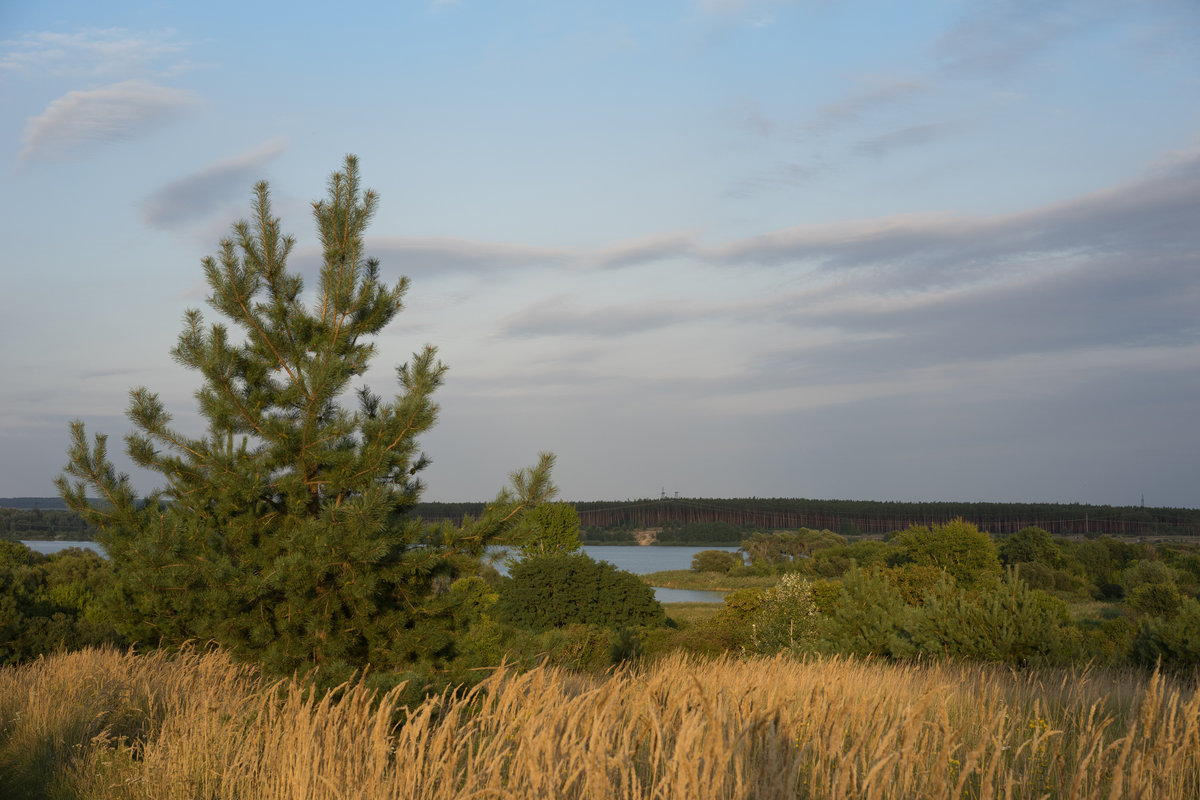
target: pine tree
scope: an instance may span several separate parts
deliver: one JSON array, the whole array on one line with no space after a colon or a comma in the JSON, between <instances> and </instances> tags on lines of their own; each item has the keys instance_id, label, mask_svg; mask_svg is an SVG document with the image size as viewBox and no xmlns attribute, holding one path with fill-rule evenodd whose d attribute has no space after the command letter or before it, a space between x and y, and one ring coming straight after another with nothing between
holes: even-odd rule
<instances>
[{"instance_id":1,"label":"pine tree","mask_svg":"<svg viewBox=\"0 0 1200 800\"><path fill-rule=\"evenodd\" d=\"M319 664L327 676L363 667L392 668L446 658L453 653L453 619L444 592L455 576L475 570L486 546L502 539L525 511L553 494L549 478L553 457L544 453L537 467L512 474L514 491L504 490L477 520L465 519L461 527L427 524L408 513L424 489L418 475L429 461L418 449L418 437L433 426L438 412L432 397L447 370L429 345L397 369L398 394L388 403L364 387L357 389L357 411L338 404L376 352L370 340L399 313L409 280L385 284L377 260L365 258L363 235L376 208L377 194L360 189L356 158L347 156L343 170L330 176L327 199L312 204L324 255L314 302L306 306L302 278L286 269L294 240L281 234L265 182L255 186L252 221L239 221L216 257L203 260L210 305L245 334L240 345L226 324L205 325L199 310L189 310L172 356L204 379L196 397L209 429L199 439L177 432L158 396L143 387L132 389L128 414L136 431L124 438L133 463L162 475L167 485L141 500L109 460L104 434L89 444L82 422L72 422L69 464L56 483L66 503L97 528L117 573L110 607L123 634L147 644L214 641L281 674ZM91 507L88 492L103 500Z\"/></svg>"}]
</instances>

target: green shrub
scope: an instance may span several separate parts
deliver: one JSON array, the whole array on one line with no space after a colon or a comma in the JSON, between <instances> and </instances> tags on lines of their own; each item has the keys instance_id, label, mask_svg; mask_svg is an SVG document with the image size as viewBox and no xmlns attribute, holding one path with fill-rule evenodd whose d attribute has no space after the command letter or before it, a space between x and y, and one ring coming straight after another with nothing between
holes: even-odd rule
<instances>
[{"instance_id":1,"label":"green shrub","mask_svg":"<svg viewBox=\"0 0 1200 800\"><path fill-rule=\"evenodd\" d=\"M1142 621L1133 643L1133 653L1135 660L1147 666L1159 664L1166 668L1180 670L1195 670L1200 663L1200 602L1192 598L1182 598L1177 614L1170 617L1146 617Z\"/></svg>"},{"instance_id":2,"label":"green shrub","mask_svg":"<svg viewBox=\"0 0 1200 800\"><path fill-rule=\"evenodd\" d=\"M1162 561L1151 559L1142 559L1135 562L1121 572L1121 582L1127 596L1139 587L1146 585L1175 585L1176 571Z\"/></svg>"},{"instance_id":3,"label":"green shrub","mask_svg":"<svg viewBox=\"0 0 1200 800\"><path fill-rule=\"evenodd\" d=\"M836 599L830 604L829 595L833 593L826 588L816 594L823 610L817 619L814 634L816 648L824 652L850 654L862 657L873 655L891 657L905 657L913 653L905 628L905 622L910 610L903 597L882 570L876 569L869 571L854 567L842 577Z\"/></svg>"},{"instance_id":4,"label":"green shrub","mask_svg":"<svg viewBox=\"0 0 1200 800\"><path fill-rule=\"evenodd\" d=\"M16 664L34 659L41 655L106 643L119 643L117 635L105 617L97 600L111 581L111 565L94 552L73 548L48 556L38 554L18 543L0 542L0 664Z\"/></svg>"},{"instance_id":5,"label":"green shrub","mask_svg":"<svg viewBox=\"0 0 1200 800\"><path fill-rule=\"evenodd\" d=\"M1045 591L1052 590L1055 586L1055 571L1044 563L1035 561L1030 561L1013 564L1018 576L1031 588Z\"/></svg>"},{"instance_id":6,"label":"green shrub","mask_svg":"<svg viewBox=\"0 0 1200 800\"><path fill-rule=\"evenodd\" d=\"M691 570L701 572L727 573L736 566L742 566L742 560L739 555L732 552L721 550L707 550L696 553L693 557L691 564Z\"/></svg>"},{"instance_id":7,"label":"green shrub","mask_svg":"<svg viewBox=\"0 0 1200 800\"><path fill-rule=\"evenodd\" d=\"M1063 561L1063 553L1047 531L1036 527L1026 527L1005 538L1000 544L998 550L1000 560L1005 565L1014 565L1024 563L1035 563L1051 567L1058 567Z\"/></svg>"},{"instance_id":8,"label":"green shrub","mask_svg":"<svg viewBox=\"0 0 1200 800\"><path fill-rule=\"evenodd\" d=\"M817 612L811 584L799 575L794 573L783 576L779 583L762 594L760 603L752 618L752 646L758 653L771 655L784 651L798 652L808 648L814 639Z\"/></svg>"},{"instance_id":9,"label":"green shrub","mask_svg":"<svg viewBox=\"0 0 1200 800\"><path fill-rule=\"evenodd\" d=\"M1123 666L1129 661L1136 627L1130 620L1118 612L1118 616L1083 621L1078 626L1080 640L1081 657L1085 660L1108 666Z\"/></svg>"},{"instance_id":10,"label":"green shrub","mask_svg":"<svg viewBox=\"0 0 1200 800\"><path fill-rule=\"evenodd\" d=\"M520 628L540 630L574 624L587 624L613 627L665 624L666 615L652 588L631 573L620 570L606 562L598 562L584 554L533 557L512 565L509 577L500 582L498 589L499 597L495 607L498 619Z\"/></svg>"},{"instance_id":11,"label":"green shrub","mask_svg":"<svg viewBox=\"0 0 1200 800\"><path fill-rule=\"evenodd\" d=\"M750 649L752 645L753 619L764 603L764 591L756 588L734 590L725 595L723 606L710 618L698 627L703 638L715 652L728 651L738 652Z\"/></svg>"},{"instance_id":12,"label":"green shrub","mask_svg":"<svg viewBox=\"0 0 1200 800\"><path fill-rule=\"evenodd\" d=\"M1018 664L1068 662L1078 648L1078 635L1071 630L1066 604L1050 595L1031 589L1010 570L1003 579L974 591L963 589L950 580L942 582L911 617L909 630L915 644L924 652L935 655Z\"/></svg>"},{"instance_id":13,"label":"green shrub","mask_svg":"<svg viewBox=\"0 0 1200 800\"><path fill-rule=\"evenodd\" d=\"M1145 583L1131 590L1127 596L1127 605L1135 611L1152 616L1167 617L1173 616L1179 611L1182 598L1180 592L1173 584L1159 583Z\"/></svg>"},{"instance_id":14,"label":"green shrub","mask_svg":"<svg viewBox=\"0 0 1200 800\"><path fill-rule=\"evenodd\" d=\"M958 518L947 523L930 528L922 526L913 526L892 539L904 561L918 565L935 567L946 572L960 584L973 585L989 574L999 574L1000 566L996 548L988 534L979 530L975 525Z\"/></svg>"}]
</instances>

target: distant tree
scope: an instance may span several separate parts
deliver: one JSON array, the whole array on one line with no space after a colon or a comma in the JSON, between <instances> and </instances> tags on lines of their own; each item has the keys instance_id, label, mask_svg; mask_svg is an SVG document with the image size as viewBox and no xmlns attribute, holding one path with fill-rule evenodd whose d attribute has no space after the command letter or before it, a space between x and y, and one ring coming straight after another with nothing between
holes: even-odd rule
<instances>
[{"instance_id":1,"label":"distant tree","mask_svg":"<svg viewBox=\"0 0 1200 800\"><path fill-rule=\"evenodd\" d=\"M739 554L723 550L705 550L694 555L691 564L691 569L700 572L728 573L733 567L741 564L742 560Z\"/></svg>"},{"instance_id":2,"label":"distant tree","mask_svg":"<svg viewBox=\"0 0 1200 800\"><path fill-rule=\"evenodd\" d=\"M94 645L119 643L116 633L104 617L96 601L97 596L111 579L111 565L94 552L71 548L49 556L39 554L18 543L0 541L0 665L28 662L42 655Z\"/></svg>"},{"instance_id":3,"label":"distant tree","mask_svg":"<svg viewBox=\"0 0 1200 800\"><path fill-rule=\"evenodd\" d=\"M999 545L999 558L1004 565L1013 565L1023 563L1038 563L1052 568L1059 566L1063 560L1063 555L1061 550L1047 531L1036 527L1026 527L1005 538Z\"/></svg>"},{"instance_id":4,"label":"distant tree","mask_svg":"<svg viewBox=\"0 0 1200 800\"><path fill-rule=\"evenodd\" d=\"M252 220L237 223L216 257L203 259L211 306L246 337L239 345L227 324L205 325L199 310L189 310L172 356L203 379L196 395L208 432L195 438L175 429L159 397L145 388L132 389L128 414L137 432L126 437L127 451L135 464L159 474L167 485L141 500L109 460L105 435L88 442L82 422L72 423L70 461L57 484L64 501L96 528L116 571L110 607L124 634L141 642L215 641L277 673L321 665L323 675L336 677L369 664L380 670L440 658L452 653L455 618L445 591L458 575L474 571L486 546L506 534L521 513L551 495L551 457L545 453L536 468L514 474L513 492L505 491L475 520L467 518L462 526L426 524L409 513L424 488L418 476L428 462L417 443L438 416L432 396L446 372L430 345L397 369L398 391L388 402L361 385L356 411L338 403L375 354L372 339L401 311L408 278L385 284L377 261L364 256L364 232L376 209L377 195L362 189L354 156L328 182L328 199L312 204L323 253L312 308L303 301L305 282L286 265L295 240L282 234L264 182L255 187ZM85 491L100 498L104 505L89 505Z\"/></svg>"},{"instance_id":5,"label":"distant tree","mask_svg":"<svg viewBox=\"0 0 1200 800\"><path fill-rule=\"evenodd\" d=\"M741 550L746 553L752 563L770 565L791 563L797 559L811 556L813 552L821 548L846 544L845 538L829 530L817 530L802 528L795 531L778 531L771 533L755 533L745 539L741 546Z\"/></svg>"},{"instance_id":6,"label":"distant tree","mask_svg":"<svg viewBox=\"0 0 1200 800\"><path fill-rule=\"evenodd\" d=\"M970 585L986 574L1000 574L1000 565L996 548L987 533L979 531L975 525L959 518L932 528L921 526L913 526L894 537L891 542L898 547L903 560L918 565L935 567L948 573L960 583Z\"/></svg>"}]
</instances>

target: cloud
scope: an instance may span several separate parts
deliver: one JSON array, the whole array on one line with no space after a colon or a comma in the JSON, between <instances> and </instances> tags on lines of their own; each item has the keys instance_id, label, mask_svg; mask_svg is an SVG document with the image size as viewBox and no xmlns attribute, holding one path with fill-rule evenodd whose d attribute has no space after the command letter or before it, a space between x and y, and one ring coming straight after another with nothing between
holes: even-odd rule
<instances>
[{"instance_id":1,"label":"cloud","mask_svg":"<svg viewBox=\"0 0 1200 800\"><path fill-rule=\"evenodd\" d=\"M64 160L79 156L95 145L135 138L174 119L196 101L191 93L141 80L130 80L90 90L72 91L52 102L42 114L28 121L24 139L25 146L20 155L21 161L42 160Z\"/></svg>"},{"instance_id":2,"label":"cloud","mask_svg":"<svg viewBox=\"0 0 1200 800\"><path fill-rule=\"evenodd\" d=\"M1090 352L1147 351L1200 347L1200 326L1194 311L1200 304L1200 232L1193 223L1200 215L1200 154L1180 154L1126 185L1019 213L978 217L926 214L798 227L702 250L699 257L744 269L750 265L790 273L800 288L771 297L757 315L800 331L836 331L816 346L780 343L771 365L763 367L764 380L831 381L901 373L907 370L983 364L998 360L1052 354L1067 359Z\"/></svg>"},{"instance_id":3,"label":"cloud","mask_svg":"<svg viewBox=\"0 0 1200 800\"><path fill-rule=\"evenodd\" d=\"M550 298L506 319L501 326L501 336L523 338L572 335L608 338L623 337L671 326L703 316L702 311L665 303L653 303L585 308L579 306L567 297Z\"/></svg>"},{"instance_id":4,"label":"cloud","mask_svg":"<svg viewBox=\"0 0 1200 800\"><path fill-rule=\"evenodd\" d=\"M927 92L929 88L925 82L913 80L890 80L866 90L857 92L840 101L827 105L820 109L812 121L807 124L804 129L811 132L822 132L834 127L856 122L878 109Z\"/></svg>"},{"instance_id":5,"label":"cloud","mask_svg":"<svg viewBox=\"0 0 1200 800\"><path fill-rule=\"evenodd\" d=\"M401 272L412 277L430 277L456 275L495 275L499 273L539 269L567 269L575 271L624 269L690 254L695 244L695 234L688 232L672 232L618 242L598 249L535 246L522 244L484 242L452 237L369 237L367 241L368 252L386 264L396 265ZM318 258L316 252L310 248L301 257L311 260Z\"/></svg>"},{"instance_id":6,"label":"cloud","mask_svg":"<svg viewBox=\"0 0 1200 800\"><path fill-rule=\"evenodd\" d=\"M0 74L17 75L44 72L59 76L98 78L140 73L166 58L181 54L187 45L175 39L173 31L135 32L116 27L104 29L85 29L74 33L40 32L27 33L19 38L0 42ZM181 66L177 64L169 68L176 72Z\"/></svg>"},{"instance_id":7,"label":"cloud","mask_svg":"<svg viewBox=\"0 0 1200 800\"><path fill-rule=\"evenodd\" d=\"M587 252L581 260L585 265L608 269L617 269L642 265L668 259L690 255L696 244L696 234L692 232L673 232L665 234L649 236L617 243L608 247Z\"/></svg>"},{"instance_id":8,"label":"cloud","mask_svg":"<svg viewBox=\"0 0 1200 800\"><path fill-rule=\"evenodd\" d=\"M159 188L144 201L142 209L145 220L152 226L169 229L191 224L208 216L215 211L223 209L231 198L242 199L246 187L258 178L264 164L282 153L287 147L287 140L278 136L245 153L213 162L193 173Z\"/></svg>"},{"instance_id":9,"label":"cloud","mask_svg":"<svg viewBox=\"0 0 1200 800\"><path fill-rule=\"evenodd\" d=\"M889 155L894 150L924 145L945 138L953 133L958 126L952 123L926 123L908 126L877 135L860 142L854 148L856 152L878 158Z\"/></svg>"},{"instance_id":10,"label":"cloud","mask_svg":"<svg viewBox=\"0 0 1200 800\"><path fill-rule=\"evenodd\" d=\"M366 243L368 253L385 264L395 265L402 273L411 277L431 277L451 275L482 275L515 270L562 265L574 259L574 250L514 244L482 242L450 237L369 237ZM308 255L319 257L315 252Z\"/></svg>"},{"instance_id":11,"label":"cloud","mask_svg":"<svg viewBox=\"0 0 1200 800\"><path fill-rule=\"evenodd\" d=\"M1182 250L1194 254L1200 245L1195 220L1200 213L1200 153L1181 154L1140 178L1121 186L1056 204L1005 215L970 217L938 213L911 214L822 225L798 226L705 249L702 256L727 264L754 263L770 266L807 266L824 270L870 272L878 281L893 275L907 279L909 287L940 284L956 276L975 280L981 272L1001 264L1036 270L1039 258L1109 254L1141 255Z\"/></svg>"},{"instance_id":12,"label":"cloud","mask_svg":"<svg viewBox=\"0 0 1200 800\"><path fill-rule=\"evenodd\" d=\"M1107 0L982 0L965 7L971 9L935 42L932 49L947 70L980 74L1011 70L1031 62L1063 41L1091 27L1110 23L1114 15L1122 13L1132 6Z\"/></svg>"}]
</instances>

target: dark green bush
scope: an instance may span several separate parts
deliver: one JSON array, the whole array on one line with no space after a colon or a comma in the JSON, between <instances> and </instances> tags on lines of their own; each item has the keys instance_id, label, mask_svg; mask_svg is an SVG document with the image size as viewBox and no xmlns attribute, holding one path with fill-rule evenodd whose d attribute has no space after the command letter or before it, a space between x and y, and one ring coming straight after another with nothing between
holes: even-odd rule
<instances>
[{"instance_id":1,"label":"dark green bush","mask_svg":"<svg viewBox=\"0 0 1200 800\"><path fill-rule=\"evenodd\" d=\"M946 523L931 527L913 526L894 537L891 541L898 549L903 563L935 567L948 573L957 583L967 586L974 585L987 576L1000 574L1000 565L996 547L987 533L981 531L973 524L959 518Z\"/></svg>"},{"instance_id":2,"label":"dark green bush","mask_svg":"<svg viewBox=\"0 0 1200 800\"><path fill-rule=\"evenodd\" d=\"M909 631L915 644L925 653L966 659L1005 662L1020 665L1035 663L1068 663L1079 648L1078 635L1070 624L1066 604L1050 595L1031 589L1011 571L1004 578L973 591L965 589L948 580L938 585L911 619Z\"/></svg>"},{"instance_id":3,"label":"dark green bush","mask_svg":"<svg viewBox=\"0 0 1200 800\"><path fill-rule=\"evenodd\" d=\"M497 617L502 621L520 628L542 630L574 624L587 624L614 627L666 624L665 612L655 597L653 589L631 573L620 570L606 562L598 562L584 554L533 557L510 566L510 574L498 587L499 598L495 606Z\"/></svg>"},{"instance_id":4,"label":"dark green bush","mask_svg":"<svg viewBox=\"0 0 1200 800\"><path fill-rule=\"evenodd\" d=\"M1020 578L1027 583L1030 588L1046 591L1054 589L1055 585L1055 571L1045 563L1034 561L1014 563L1013 565Z\"/></svg>"},{"instance_id":5,"label":"dark green bush","mask_svg":"<svg viewBox=\"0 0 1200 800\"><path fill-rule=\"evenodd\" d=\"M700 626L703 638L712 647L714 652L727 651L741 652L750 648L752 641L754 616L762 609L764 601L764 593L762 589L749 588L736 590L725 594L724 604L715 615L707 620Z\"/></svg>"},{"instance_id":6,"label":"dark green bush","mask_svg":"<svg viewBox=\"0 0 1200 800\"><path fill-rule=\"evenodd\" d=\"M1135 611L1152 616L1165 617L1173 616L1179 611L1182 598L1177 588L1173 584L1155 583L1147 583L1132 589L1127 596L1127 605Z\"/></svg>"},{"instance_id":7,"label":"dark green bush","mask_svg":"<svg viewBox=\"0 0 1200 800\"><path fill-rule=\"evenodd\" d=\"M1200 602L1191 598L1183 598L1177 613L1170 617L1146 617L1142 622L1134 638L1133 651L1135 660L1147 666L1161 665L1166 668L1176 670L1196 670L1200 662Z\"/></svg>"},{"instance_id":8,"label":"dark green bush","mask_svg":"<svg viewBox=\"0 0 1200 800\"><path fill-rule=\"evenodd\" d=\"M1026 527L1003 539L998 548L1000 561L1006 565L1014 565L1024 563L1036 563L1051 567L1060 566L1063 560L1063 553L1047 531L1036 527Z\"/></svg>"},{"instance_id":9,"label":"dark green bush","mask_svg":"<svg viewBox=\"0 0 1200 800\"><path fill-rule=\"evenodd\" d=\"M114 630L102 614L97 597L103 593L111 580L111 565L94 552L73 548L48 556L38 554L18 543L0 542L0 664L14 664L32 660L40 655L106 643L119 643Z\"/></svg>"},{"instance_id":10,"label":"dark green bush","mask_svg":"<svg viewBox=\"0 0 1200 800\"><path fill-rule=\"evenodd\" d=\"M692 560L691 569L700 572L728 573L733 568L742 564L740 554L722 550L706 550L695 554Z\"/></svg>"},{"instance_id":11,"label":"dark green bush","mask_svg":"<svg viewBox=\"0 0 1200 800\"><path fill-rule=\"evenodd\" d=\"M868 656L906 657L914 653L904 623L911 611L903 596L883 570L877 568L869 571L855 568L845 574L840 583L840 589L831 601L832 589L824 586L815 596L821 612L816 621L816 648L822 651Z\"/></svg>"}]
</instances>

